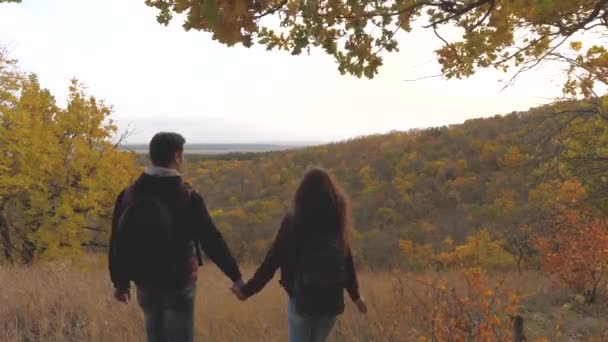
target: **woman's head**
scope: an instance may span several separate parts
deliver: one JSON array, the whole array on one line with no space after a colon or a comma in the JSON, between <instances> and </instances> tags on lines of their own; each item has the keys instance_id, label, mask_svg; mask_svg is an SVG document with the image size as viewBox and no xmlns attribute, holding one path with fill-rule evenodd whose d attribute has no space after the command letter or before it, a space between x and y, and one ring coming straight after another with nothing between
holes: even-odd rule
<instances>
[{"instance_id":1,"label":"woman's head","mask_svg":"<svg viewBox=\"0 0 608 342\"><path fill-rule=\"evenodd\" d=\"M341 238L341 241L346 248L347 243L349 224L349 211L348 200L344 192L340 187L325 170L319 168L315 168L306 172L296 192L294 200L294 217L297 223L298 229L307 230L302 233L309 233L312 235L337 233Z\"/></svg>"}]
</instances>

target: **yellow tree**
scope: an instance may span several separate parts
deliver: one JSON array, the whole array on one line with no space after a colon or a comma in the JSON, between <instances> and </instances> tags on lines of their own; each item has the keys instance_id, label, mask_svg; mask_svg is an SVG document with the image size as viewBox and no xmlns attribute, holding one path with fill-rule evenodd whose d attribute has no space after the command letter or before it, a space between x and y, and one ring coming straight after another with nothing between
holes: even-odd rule
<instances>
[{"instance_id":1,"label":"yellow tree","mask_svg":"<svg viewBox=\"0 0 608 342\"><path fill-rule=\"evenodd\" d=\"M109 118L111 108L84 93L79 83L74 80L69 90L69 97L65 108L58 107L48 89L42 89L35 75L26 75L15 69L14 63L3 57L0 61L0 94L2 98L0 116L0 243L5 259L15 260L19 257L26 262L32 262L36 257L49 258L78 254L84 245L97 244L108 230L108 221L116 195L134 175L135 167L134 154L122 152L118 149L116 138L117 128Z\"/></svg>"}]
</instances>

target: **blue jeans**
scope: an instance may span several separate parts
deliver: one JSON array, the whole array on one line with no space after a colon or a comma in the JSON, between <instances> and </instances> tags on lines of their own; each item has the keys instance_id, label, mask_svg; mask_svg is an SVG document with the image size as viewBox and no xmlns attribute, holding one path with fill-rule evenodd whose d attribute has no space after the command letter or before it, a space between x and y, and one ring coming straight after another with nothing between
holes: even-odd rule
<instances>
[{"instance_id":1,"label":"blue jeans","mask_svg":"<svg viewBox=\"0 0 608 342\"><path fill-rule=\"evenodd\" d=\"M137 293L137 299L144 313L147 339L148 342L192 342L194 339L194 303L196 287L193 283L184 289L178 290L151 290L149 291L138 288Z\"/></svg>"},{"instance_id":2,"label":"blue jeans","mask_svg":"<svg viewBox=\"0 0 608 342\"><path fill-rule=\"evenodd\" d=\"M289 297L288 307L289 337L289 342L324 342L330 334L333 327L336 321L337 316L330 316L320 317L300 315L296 310L295 299Z\"/></svg>"}]
</instances>

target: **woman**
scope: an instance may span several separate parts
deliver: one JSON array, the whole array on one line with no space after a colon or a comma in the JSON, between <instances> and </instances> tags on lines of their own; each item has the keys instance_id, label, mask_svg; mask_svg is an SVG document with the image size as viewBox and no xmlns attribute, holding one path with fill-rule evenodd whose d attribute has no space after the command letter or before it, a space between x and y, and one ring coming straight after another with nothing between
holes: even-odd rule
<instances>
[{"instance_id":1,"label":"woman","mask_svg":"<svg viewBox=\"0 0 608 342\"><path fill-rule=\"evenodd\" d=\"M349 210L347 197L325 170L313 169L306 173L295 194L292 211L285 216L281 224L280 229L265 259L256 272L253 278L242 287L231 289L240 300L245 300L263 289L266 284L272 279L277 269L281 269L281 283L289 297L288 310L289 342L320 342L325 341L334 325L337 317L344 309L343 293L345 288L361 313L367 313L366 305L359 293L357 277L348 240L349 232L348 218Z\"/></svg>"}]
</instances>

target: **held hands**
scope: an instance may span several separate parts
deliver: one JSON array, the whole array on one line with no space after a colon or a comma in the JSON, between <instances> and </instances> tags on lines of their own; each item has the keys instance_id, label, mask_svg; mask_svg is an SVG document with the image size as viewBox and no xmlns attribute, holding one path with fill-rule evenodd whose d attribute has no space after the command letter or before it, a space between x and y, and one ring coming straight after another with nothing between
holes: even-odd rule
<instances>
[{"instance_id":1,"label":"held hands","mask_svg":"<svg viewBox=\"0 0 608 342\"><path fill-rule=\"evenodd\" d=\"M238 280L240 281L235 282L231 288L230 289L231 292L235 295L238 300L242 301L246 301L247 297L241 291L244 284L242 280ZM361 314L366 314L368 310L367 305L364 299L362 297L355 301L355 304L358 310Z\"/></svg>"},{"instance_id":2,"label":"held hands","mask_svg":"<svg viewBox=\"0 0 608 342\"><path fill-rule=\"evenodd\" d=\"M236 296L238 300L243 301L244 301L248 298L247 297L243 295L241 289L244 285L243 281L242 280L238 280L240 281L235 282L231 288L230 289L232 293Z\"/></svg>"},{"instance_id":3,"label":"held hands","mask_svg":"<svg viewBox=\"0 0 608 342\"><path fill-rule=\"evenodd\" d=\"M119 301L119 302L127 304L130 300L130 291L127 287L126 289L122 288L116 288L114 291L114 296L115 300Z\"/></svg>"},{"instance_id":4,"label":"held hands","mask_svg":"<svg viewBox=\"0 0 608 342\"><path fill-rule=\"evenodd\" d=\"M367 312L367 306L363 298L359 298L355 303L359 312L363 314L366 314Z\"/></svg>"}]
</instances>

